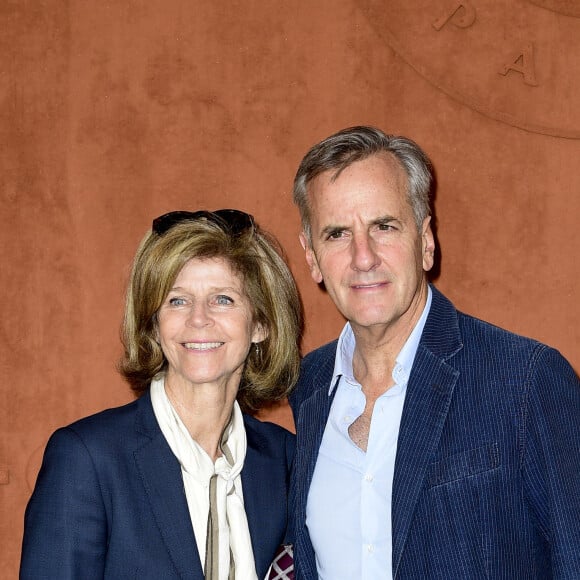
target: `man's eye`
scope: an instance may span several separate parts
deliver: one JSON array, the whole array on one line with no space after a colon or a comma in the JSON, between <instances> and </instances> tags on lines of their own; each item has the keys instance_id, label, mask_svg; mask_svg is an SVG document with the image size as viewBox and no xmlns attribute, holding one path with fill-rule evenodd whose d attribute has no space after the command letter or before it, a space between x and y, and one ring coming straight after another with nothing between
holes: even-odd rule
<instances>
[{"instance_id":1,"label":"man's eye","mask_svg":"<svg viewBox=\"0 0 580 580\"><path fill-rule=\"evenodd\" d=\"M330 231L327 236L327 239L340 239L343 235L344 234L343 230L332 230L334 231Z\"/></svg>"},{"instance_id":2,"label":"man's eye","mask_svg":"<svg viewBox=\"0 0 580 580\"><path fill-rule=\"evenodd\" d=\"M233 299L228 296L224 295L218 295L216 298L216 303L219 305L228 305L233 304Z\"/></svg>"},{"instance_id":3,"label":"man's eye","mask_svg":"<svg viewBox=\"0 0 580 580\"><path fill-rule=\"evenodd\" d=\"M387 231L396 229L392 223L386 222L387 223L382 223L378 224L378 229L382 231Z\"/></svg>"}]
</instances>

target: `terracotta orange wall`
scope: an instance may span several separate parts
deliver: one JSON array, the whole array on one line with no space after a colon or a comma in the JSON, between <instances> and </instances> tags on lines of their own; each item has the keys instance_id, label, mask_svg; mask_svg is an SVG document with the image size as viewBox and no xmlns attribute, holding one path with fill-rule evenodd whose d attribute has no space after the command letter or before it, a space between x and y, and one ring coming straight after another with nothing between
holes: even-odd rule
<instances>
[{"instance_id":1,"label":"terracotta orange wall","mask_svg":"<svg viewBox=\"0 0 580 580\"><path fill-rule=\"evenodd\" d=\"M0 128L3 146L0 153L2 280L0 423L0 568L7 578L17 576L23 513L48 435L59 426L99 409L130 401L131 395L114 370L120 352L118 332L129 262L152 217L173 209L236 207L247 210L281 239L301 288L306 310L305 352L335 336L343 323L326 296L310 281L297 240L299 222L290 200L291 181L303 153L316 141L345 126L364 123L415 138L433 158L439 179L436 204L441 261L438 285L463 310L556 346L579 370L580 176L580 109L579 105L580 19L571 3L553 0L513 3L490 0L476 3L330 0L212 2L205 0L159 0L137 1L47 0L43 2L4 2L0 10ZM273 418L286 423L289 416L283 408Z\"/></svg>"}]
</instances>

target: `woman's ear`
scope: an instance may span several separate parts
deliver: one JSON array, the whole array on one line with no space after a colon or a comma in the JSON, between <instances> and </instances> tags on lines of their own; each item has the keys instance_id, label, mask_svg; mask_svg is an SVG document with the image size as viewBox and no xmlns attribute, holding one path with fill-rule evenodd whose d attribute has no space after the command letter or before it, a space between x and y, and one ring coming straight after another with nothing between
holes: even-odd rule
<instances>
[{"instance_id":1,"label":"woman's ear","mask_svg":"<svg viewBox=\"0 0 580 580\"><path fill-rule=\"evenodd\" d=\"M268 329L264 325L260 323L255 323L254 330L252 334L251 342L255 343L259 343L263 341L268 337L269 333Z\"/></svg>"}]
</instances>

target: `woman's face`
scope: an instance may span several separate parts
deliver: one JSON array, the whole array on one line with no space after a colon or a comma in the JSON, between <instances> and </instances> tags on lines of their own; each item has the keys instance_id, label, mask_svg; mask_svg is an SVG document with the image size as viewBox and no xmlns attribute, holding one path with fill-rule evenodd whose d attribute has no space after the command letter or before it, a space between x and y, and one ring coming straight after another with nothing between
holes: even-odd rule
<instances>
[{"instance_id":1,"label":"woman's face","mask_svg":"<svg viewBox=\"0 0 580 580\"><path fill-rule=\"evenodd\" d=\"M266 336L262 328L253 322L249 301L244 291L242 279L231 268L228 262L222 258L200 259L195 258L186 263L180 272L158 312L158 334L162 350L168 362L166 381L173 390L201 385L215 385L237 390L243 370L244 364L252 342L261 342Z\"/></svg>"}]
</instances>

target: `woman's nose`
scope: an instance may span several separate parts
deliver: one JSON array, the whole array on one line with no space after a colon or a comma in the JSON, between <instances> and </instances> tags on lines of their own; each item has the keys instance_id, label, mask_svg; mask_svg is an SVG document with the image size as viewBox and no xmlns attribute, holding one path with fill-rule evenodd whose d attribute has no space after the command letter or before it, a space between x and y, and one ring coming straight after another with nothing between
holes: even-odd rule
<instances>
[{"instance_id":1,"label":"woman's nose","mask_svg":"<svg viewBox=\"0 0 580 580\"><path fill-rule=\"evenodd\" d=\"M187 325L194 327L201 327L206 326L212 322L210 311L208 305L202 302L196 302L191 306L190 313L187 320Z\"/></svg>"}]
</instances>

